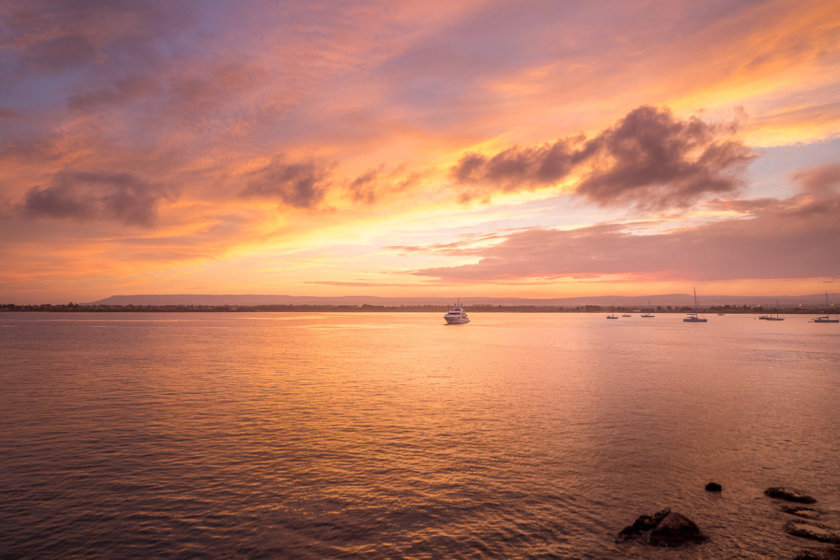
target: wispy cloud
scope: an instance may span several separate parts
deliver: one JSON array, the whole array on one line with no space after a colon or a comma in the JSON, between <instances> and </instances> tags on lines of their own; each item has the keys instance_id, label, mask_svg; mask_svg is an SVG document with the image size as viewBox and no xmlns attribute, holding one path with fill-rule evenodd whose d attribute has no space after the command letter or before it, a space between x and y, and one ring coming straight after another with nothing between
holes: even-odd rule
<instances>
[{"instance_id":1,"label":"wispy cloud","mask_svg":"<svg viewBox=\"0 0 840 560\"><path fill-rule=\"evenodd\" d=\"M839 185L836 177L821 181L835 169L818 168L802 172L799 176L820 176L818 191L806 180L807 192L786 200L768 199L752 201L717 201L719 206L742 213L740 217L650 234L640 234L634 224L608 224L563 230L537 228L509 235L500 243L487 247L455 243L443 246L404 248L399 250L427 251L450 256L472 257L478 260L475 264L419 269L414 274L449 281L480 283L495 283L527 278L587 278L616 275L640 281L656 279L683 280L715 280L789 278L808 278L840 275L840 262L827 258L840 244L840 222L836 218L840 205L840 194L821 188L826 184Z\"/></svg>"}]
</instances>

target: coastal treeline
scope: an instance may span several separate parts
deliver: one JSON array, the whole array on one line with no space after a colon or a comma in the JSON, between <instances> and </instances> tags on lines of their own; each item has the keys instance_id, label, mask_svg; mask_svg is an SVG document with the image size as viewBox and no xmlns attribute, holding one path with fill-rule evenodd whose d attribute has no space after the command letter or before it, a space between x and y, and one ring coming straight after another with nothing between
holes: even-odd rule
<instances>
[{"instance_id":1,"label":"coastal treeline","mask_svg":"<svg viewBox=\"0 0 840 560\"><path fill-rule=\"evenodd\" d=\"M0 304L0 311L35 312L84 312L88 313L105 312L303 312L445 312L450 308L446 305L404 305L394 306L363 304L359 305L325 305L279 304L246 306L238 305L124 305L90 304L70 302L66 304ZM631 313L649 312L656 313L684 313L694 311L692 306L656 306L641 308L625 306L611 306L589 305L576 306L498 305L477 304L469 306L470 312L547 313L600 313L604 312ZM701 307L700 311L710 313L744 314L767 313L791 314L836 313L835 308L811 307L798 306L794 307L770 308L765 306L745 304L743 305L725 305Z\"/></svg>"}]
</instances>

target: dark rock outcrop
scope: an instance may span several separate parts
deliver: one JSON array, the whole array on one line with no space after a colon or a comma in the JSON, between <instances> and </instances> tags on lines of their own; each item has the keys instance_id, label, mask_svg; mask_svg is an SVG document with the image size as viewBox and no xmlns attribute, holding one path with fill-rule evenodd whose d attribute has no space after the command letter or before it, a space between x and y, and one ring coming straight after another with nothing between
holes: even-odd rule
<instances>
[{"instance_id":1,"label":"dark rock outcrop","mask_svg":"<svg viewBox=\"0 0 840 560\"><path fill-rule=\"evenodd\" d=\"M817 502L814 498L796 490L782 487L772 487L765 490L764 494L772 498L784 500L799 503L811 504Z\"/></svg>"},{"instance_id":2,"label":"dark rock outcrop","mask_svg":"<svg viewBox=\"0 0 840 560\"><path fill-rule=\"evenodd\" d=\"M654 514L639 516L633 524L624 528L617 536L616 542L621 543L634 540L655 546L671 547L705 542L708 538L691 519L677 512L672 512L668 507Z\"/></svg>"},{"instance_id":3,"label":"dark rock outcrop","mask_svg":"<svg viewBox=\"0 0 840 560\"><path fill-rule=\"evenodd\" d=\"M818 510L811 508L799 506L785 506L780 509L785 513L792 515L809 519L816 519L820 517L823 513Z\"/></svg>"},{"instance_id":4,"label":"dark rock outcrop","mask_svg":"<svg viewBox=\"0 0 840 560\"><path fill-rule=\"evenodd\" d=\"M714 482L710 482L705 486L705 490L711 492L721 492L722 490L722 486L718 483Z\"/></svg>"},{"instance_id":5,"label":"dark rock outcrop","mask_svg":"<svg viewBox=\"0 0 840 560\"><path fill-rule=\"evenodd\" d=\"M796 536L829 543L840 544L840 531L832 527L808 520L790 520L785 525L785 530L790 534Z\"/></svg>"},{"instance_id":6,"label":"dark rock outcrop","mask_svg":"<svg viewBox=\"0 0 840 560\"><path fill-rule=\"evenodd\" d=\"M820 552L804 552L797 555L793 560L840 560L840 548L836 547L826 549Z\"/></svg>"}]
</instances>

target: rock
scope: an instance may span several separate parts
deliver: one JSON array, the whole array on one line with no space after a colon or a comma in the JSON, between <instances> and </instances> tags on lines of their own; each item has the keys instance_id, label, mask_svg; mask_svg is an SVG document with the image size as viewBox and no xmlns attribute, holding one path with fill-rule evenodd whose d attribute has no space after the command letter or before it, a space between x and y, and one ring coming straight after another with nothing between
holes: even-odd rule
<instances>
[{"instance_id":1,"label":"rock","mask_svg":"<svg viewBox=\"0 0 840 560\"><path fill-rule=\"evenodd\" d=\"M688 543L701 543L708 539L700 530L698 526L690 519L676 512L671 512L651 531L650 538L650 544L656 546L678 546Z\"/></svg>"},{"instance_id":2,"label":"rock","mask_svg":"<svg viewBox=\"0 0 840 560\"><path fill-rule=\"evenodd\" d=\"M652 516L646 515L639 516L632 525L624 528L617 536L616 541L620 543L639 538L645 533L649 534L670 512L670 508L665 508Z\"/></svg>"},{"instance_id":3,"label":"rock","mask_svg":"<svg viewBox=\"0 0 840 560\"><path fill-rule=\"evenodd\" d=\"M616 542L621 543L634 540L654 546L671 547L687 544L695 544L704 542L708 539L693 521L680 513L672 512L668 507L650 516L646 515L639 516L633 524L624 528L617 536Z\"/></svg>"},{"instance_id":4,"label":"rock","mask_svg":"<svg viewBox=\"0 0 840 560\"><path fill-rule=\"evenodd\" d=\"M815 503L817 500L796 490L782 487L772 487L765 490L763 493L769 497L793 502L809 504Z\"/></svg>"},{"instance_id":5,"label":"rock","mask_svg":"<svg viewBox=\"0 0 840 560\"><path fill-rule=\"evenodd\" d=\"M810 521L790 520L785 525L785 530L792 535L828 543L840 544L840 532L829 526Z\"/></svg>"},{"instance_id":6,"label":"rock","mask_svg":"<svg viewBox=\"0 0 840 560\"><path fill-rule=\"evenodd\" d=\"M721 492L722 490L722 486L718 483L714 482L710 482L705 486L705 490L711 492Z\"/></svg>"},{"instance_id":7,"label":"rock","mask_svg":"<svg viewBox=\"0 0 840 560\"><path fill-rule=\"evenodd\" d=\"M797 555L793 560L840 560L840 548L835 547L827 549L820 552L804 552Z\"/></svg>"},{"instance_id":8,"label":"rock","mask_svg":"<svg viewBox=\"0 0 840 560\"><path fill-rule=\"evenodd\" d=\"M820 517L823 513L815 509L798 506L785 506L780 509L784 512L788 514L809 519L816 519Z\"/></svg>"}]
</instances>

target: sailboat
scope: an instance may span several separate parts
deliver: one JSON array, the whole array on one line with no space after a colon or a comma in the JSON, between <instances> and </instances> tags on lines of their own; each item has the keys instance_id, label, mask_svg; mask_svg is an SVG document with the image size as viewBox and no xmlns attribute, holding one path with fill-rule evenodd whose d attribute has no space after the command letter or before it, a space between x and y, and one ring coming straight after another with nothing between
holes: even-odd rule
<instances>
[{"instance_id":1,"label":"sailboat","mask_svg":"<svg viewBox=\"0 0 840 560\"><path fill-rule=\"evenodd\" d=\"M829 314L828 315L820 316L812 320L812 322L817 323L840 323L840 319L831 319ZM830 308L829 301L827 291L825 295L826 297L826 309Z\"/></svg>"},{"instance_id":2,"label":"sailboat","mask_svg":"<svg viewBox=\"0 0 840 560\"><path fill-rule=\"evenodd\" d=\"M652 309L650 305L650 299L648 302L648 310L640 316L643 318L652 318L656 316L651 313Z\"/></svg>"},{"instance_id":3,"label":"sailboat","mask_svg":"<svg viewBox=\"0 0 840 560\"><path fill-rule=\"evenodd\" d=\"M614 305L609 316L606 316L607 319L618 319L619 317L615 315L614 310Z\"/></svg>"},{"instance_id":4,"label":"sailboat","mask_svg":"<svg viewBox=\"0 0 840 560\"><path fill-rule=\"evenodd\" d=\"M777 299L776 314L774 315L771 314L763 317L759 317L760 319L763 318L764 320L773 321L782 321L786 319L783 317L778 313L779 309L779 302Z\"/></svg>"},{"instance_id":5,"label":"sailboat","mask_svg":"<svg viewBox=\"0 0 840 560\"><path fill-rule=\"evenodd\" d=\"M697 312L697 308L696 287L694 290L694 312L690 313L689 312L682 322L699 323L706 323L708 319L699 317Z\"/></svg>"}]
</instances>

